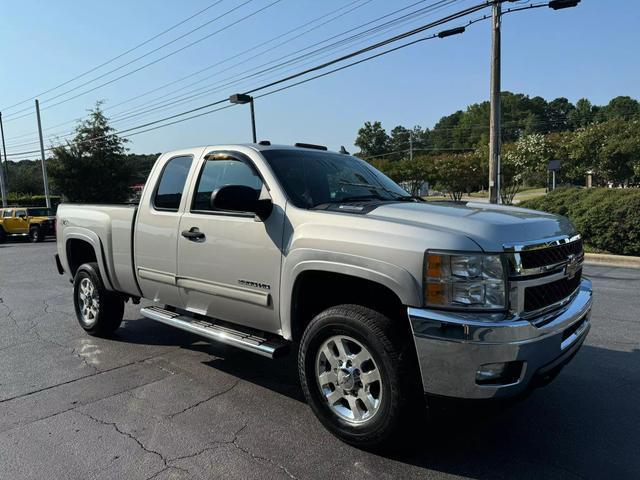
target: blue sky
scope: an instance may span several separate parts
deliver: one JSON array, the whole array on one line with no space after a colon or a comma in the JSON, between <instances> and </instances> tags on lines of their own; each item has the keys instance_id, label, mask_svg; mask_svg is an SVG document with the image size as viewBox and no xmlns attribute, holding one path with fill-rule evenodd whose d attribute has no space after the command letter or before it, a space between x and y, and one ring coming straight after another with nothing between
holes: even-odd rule
<instances>
[{"instance_id":1,"label":"blue sky","mask_svg":"<svg viewBox=\"0 0 640 480\"><path fill-rule=\"evenodd\" d=\"M170 92L219 85L221 81L327 38L414 3L418 0L284 0L196 45L125 78L57 106L51 105L131 70L198 39L273 2L268 0L232 0L222 0L214 7L128 55L61 88L40 96L47 147L52 143L51 135L69 133L74 123L62 124L83 116L98 99L106 100L104 106L118 129L137 125L208 103L284 75L275 71L272 76L230 85L187 102L115 122L118 114L124 116L137 105L143 111L180 94ZM352 151L357 130L366 120L380 120L388 131L396 125L431 127L442 116L489 97L490 23L481 22L459 36L429 41L332 75L256 101L258 137L280 143L308 142L323 144L337 150L342 144ZM3 47L0 98L9 153L37 149L36 116L15 119L23 108L32 113L33 99L12 108L6 108L55 86L135 46L215 2L211 0L153 1L149 0L100 2L26 0L4 3L0 43ZM505 15L503 26L503 89L551 98L563 96L573 101L585 96L599 105L620 94L640 98L640 63L638 59L640 2L629 0L583 0L579 7L555 12L546 8ZM249 109L239 106L131 138L129 149L137 153L151 153L197 145L248 141L250 137ZM313 64L480 2L459 0L428 16L417 18L388 32L348 48L306 61ZM147 57L57 99L50 99L140 56L239 5L239 9ZM273 47L293 34L263 47L261 43L319 17L332 18L326 14L342 7L335 19L286 45ZM255 46L265 52L237 68L228 68L251 55L238 57L196 76L192 73ZM114 105L187 75L189 79L120 106ZM409 12L436 2L428 0L402 13ZM185 85L202 80L188 89ZM205 81L205 75L218 75Z\"/></svg>"}]
</instances>

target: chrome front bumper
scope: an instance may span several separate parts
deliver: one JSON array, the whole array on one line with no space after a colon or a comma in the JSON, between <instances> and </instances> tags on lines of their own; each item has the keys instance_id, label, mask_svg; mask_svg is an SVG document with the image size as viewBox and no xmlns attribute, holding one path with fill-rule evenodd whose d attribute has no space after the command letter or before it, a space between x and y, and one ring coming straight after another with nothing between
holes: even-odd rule
<instances>
[{"instance_id":1,"label":"chrome front bumper","mask_svg":"<svg viewBox=\"0 0 640 480\"><path fill-rule=\"evenodd\" d=\"M408 312L414 336L425 393L450 397L473 399L503 398L517 395L539 380L556 372L573 357L582 344L590 328L590 314L592 299L592 289L590 280L583 280L573 300L558 311L557 316L539 328L532 324L536 319L525 320L518 317L505 318L505 314L470 314L413 308L409 308ZM521 361L521 371L505 383L495 384L478 384L476 374L481 365Z\"/></svg>"}]
</instances>

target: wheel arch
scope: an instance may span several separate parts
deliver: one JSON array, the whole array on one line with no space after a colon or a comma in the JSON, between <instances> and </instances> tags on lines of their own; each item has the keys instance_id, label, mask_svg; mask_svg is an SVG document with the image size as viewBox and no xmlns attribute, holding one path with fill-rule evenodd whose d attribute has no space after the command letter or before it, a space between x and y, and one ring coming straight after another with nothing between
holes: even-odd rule
<instances>
[{"instance_id":1,"label":"wheel arch","mask_svg":"<svg viewBox=\"0 0 640 480\"><path fill-rule=\"evenodd\" d=\"M94 232L88 231L75 231L71 232L65 232L65 254L68 271L73 279L78 269L83 263L96 262L99 268L99 274L104 285L107 290L114 290L106 265L103 246L98 236Z\"/></svg>"},{"instance_id":2,"label":"wheel arch","mask_svg":"<svg viewBox=\"0 0 640 480\"><path fill-rule=\"evenodd\" d=\"M288 278L284 278L281 301L281 329L284 337L295 341L299 340L308 322L318 313L329 307L346 303L358 304L376 309L392 317L399 318L406 314L405 306L419 304L419 287L409 272L394 266L387 272L355 265L321 260L313 260L299 263L291 271Z\"/></svg>"}]
</instances>

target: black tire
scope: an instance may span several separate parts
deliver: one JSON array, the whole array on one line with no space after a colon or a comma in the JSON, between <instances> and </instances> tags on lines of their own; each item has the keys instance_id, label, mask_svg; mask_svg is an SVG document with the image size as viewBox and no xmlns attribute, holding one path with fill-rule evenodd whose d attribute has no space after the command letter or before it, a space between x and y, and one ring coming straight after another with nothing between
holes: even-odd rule
<instances>
[{"instance_id":1,"label":"black tire","mask_svg":"<svg viewBox=\"0 0 640 480\"><path fill-rule=\"evenodd\" d=\"M6 240L6 235L4 230L3 227L0 226L0 244L4 243Z\"/></svg>"},{"instance_id":2,"label":"black tire","mask_svg":"<svg viewBox=\"0 0 640 480\"><path fill-rule=\"evenodd\" d=\"M113 333L121 324L124 312L124 299L116 293L106 290L100 277L98 263L87 263L79 267L75 275L73 292L75 312L80 326L89 334L95 336L107 336ZM85 293L90 286L91 290L90 304L86 304L82 296L87 297ZM86 278L87 282L83 282Z\"/></svg>"},{"instance_id":3,"label":"black tire","mask_svg":"<svg viewBox=\"0 0 640 480\"><path fill-rule=\"evenodd\" d=\"M44 241L45 237L42 233L40 226L34 225L36 226L31 226L29 230L29 238L30 242L34 243L38 243Z\"/></svg>"},{"instance_id":4,"label":"black tire","mask_svg":"<svg viewBox=\"0 0 640 480\"><path fill-rule=\"evenodd\" d=\"M374 449L388 449L398 441L402 435L410 434L413 430L408 423L418 424L417 419L424 419L425 407L421 392L421 384L414 347L408 333L398 321L394 322L383 314L360 305L340 305L321 312L310 322L302 337L298 358L298 366L301 384L307 401L318 418L325 427L340 439L359 448ZM337 336L355 339L368 351L379 373L380 381L378 388L379 403L370 419L358 425L342 417L335 410L335 405L346 405L344 398L330 407L326 392L339 392L344 384L336 383L323 393L317 371L321 348ZM362 372L355 371L356 378L360 378ZM356 392L348 396L357 396Z\"/></svg>"}]
</instances>

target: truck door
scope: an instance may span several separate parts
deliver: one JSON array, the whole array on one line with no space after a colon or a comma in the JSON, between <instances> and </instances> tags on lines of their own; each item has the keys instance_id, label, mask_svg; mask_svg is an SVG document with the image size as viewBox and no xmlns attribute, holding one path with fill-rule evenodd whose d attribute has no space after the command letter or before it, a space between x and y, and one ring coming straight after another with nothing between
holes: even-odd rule
<instances>
[{"instance_id":1,"label":"truck door","mask_svg":"<svg viewBox=\"0 0 640 480\"><path fill-rule=\"evenodd\" d=\"M9 233L16 234L23 234L28 233L29 229L29 223L28 223L26 210L22 209L19 209L14 211L14 216L9 218L5 218L5 227ZM7 222L10 225L7 229Z\"/></svg>"},{"instance_id":2,"label":"truck door","mask_svg":"<svg viewBox=\"0 0 640 480\"><path fill-rule=\"evenodd\" d=\"M180 221L178 244L178 286L185 306L190 311L276 333L280 327L278 307L282 236L284 220L284 210L274 205L273 211L265 221L257 221L252 213L233 212L214 210L210 204L211 193L218 188L227 185L244 185L263 192L266 186L252 161L245 155L238 152L209 152L199 163L197 181L192 190L191 198ZM200 238L195 238L188 233L198 231Z\"/></svg>"},{"instance_id":3,"label":"truck door","mask_svg":"<svg viewBox=\"0 0 640 480\"><path fill-rule=\"evenodd\" d=\"M187 182L194 160L194 154L190 153L178 154L166 160L160 159L149 179L150 185L145 191L140 203L135 224L134 249L136 274L143 296L158 302L178 307L182 306L176 282L177 266L176 258L179 223L186 203L186 195L183 195L187 187Z\"/></svg>"}]
</instances>

